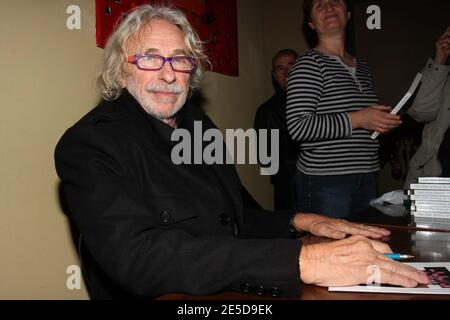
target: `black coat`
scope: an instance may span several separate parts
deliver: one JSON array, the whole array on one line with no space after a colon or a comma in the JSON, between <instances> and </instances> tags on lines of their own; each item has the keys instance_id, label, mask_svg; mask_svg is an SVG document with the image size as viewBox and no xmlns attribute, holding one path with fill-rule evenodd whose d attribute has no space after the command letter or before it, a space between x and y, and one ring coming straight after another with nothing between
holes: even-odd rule
<instances>
[{"instance_id":1,"label":"black coat","mask_svg":"<svg viewBox=\"0 0 450 320\"><path fill-rule=\"evenodd\" d=\"M263 129L271 130L275 129L279 129L279 156L280 164L278 172L270 177L272 185L274 186L274 203L275 209L281 209L294 208L296 200L297 192L295 181L296 165L300 148L298 142L292 140L287 129L286 114L286 94L282 92L279 86L275 86L276 92L273 96L259 107L256 112L254 122L254 128L258 130ZM269 143L269 154L271 149Z\"/></svg>"},{"instance_id":2,"label":"black coat","mask_svg":"<svg viewBox=\"0 0 450 320\"><path fill-rule=\"evenodd\" d=\"M290 238L289 221L292 212L274 213L261 209L242 186L233 165L174 165L171 160L171 149L176 143L169 141L173 128L145 113L133 97L125 90L119 99L111 102L103 101L64 134L56 148L55 156L57 173L61 179L71 218L82 235L81 253L87 285L91 298L153 297L168 293L181 293L204 295L226 290L256 291L260 285L265 294L297 295L300 289L298 264L301 242ZM186 104L178 115L180 126L192 130L193 120L202 121L204 129L215 127L211 120L202 112Z\"/></svg>"}]
</instances>

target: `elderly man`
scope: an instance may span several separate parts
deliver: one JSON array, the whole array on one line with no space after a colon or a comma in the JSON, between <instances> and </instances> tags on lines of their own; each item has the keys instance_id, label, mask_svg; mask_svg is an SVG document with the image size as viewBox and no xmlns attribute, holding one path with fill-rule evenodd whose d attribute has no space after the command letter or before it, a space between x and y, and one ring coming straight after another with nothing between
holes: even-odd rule
<instances>
[{"instance_id":1,"label":"elderly man","mask_svg":"<svg viewBox=\"0 0 450 320\"><path fill-rule=\"evenodd\" d=\"M127 16L110 38L106 46L103 70L99 82L104 100L64 134L56 149L56 169L62 181L71 217L80 233L80 253L90 298L121 298L154 297L173 292L203 295L226 290L236 290L273 296L298 294L302 282L323 285L348 285L366 282L368 266L379 265L383 282L413 287L428 280L422 273L386 258L382 253L391 251L388 246L364 237L379 238L389 233L385 230L357 225L316 215L287 212L276 214L262 210L244 189L232 165L175 165L171 160L172 142L170 138L176 127L192 131L194 121L201 121L205 130L215 126L207 116L186 103L190 91L200 86L206 60L199 40L183 14L175 9L146 5L137 8ZM305 245L299 240L290 238L295 230L342 240L328 243ZM357 235L343 240L348 234Z\"/></svg>"},{"instance_id":2,"label":"elderly man","mask_svg":"<svg viewBox=\"0 0 450 320\"><path fill-rule=\"evenodd\" d=\"M280 137L279 144L280 167L278 172L271 176L271 183L274 188L274 206L275 210L282 210L295 208L296 196L296 184L295 180L296 164L299 151L299 147L298 143L292 140L287 130L286 117L286 86L288 74L292 66L298 58L298 53L291 49L282 49L272 58L272 80L275 92L271 98L265 102L258 108L255 116L254 125L255 129L279 130Z\"/></svg>"}]
</instances>

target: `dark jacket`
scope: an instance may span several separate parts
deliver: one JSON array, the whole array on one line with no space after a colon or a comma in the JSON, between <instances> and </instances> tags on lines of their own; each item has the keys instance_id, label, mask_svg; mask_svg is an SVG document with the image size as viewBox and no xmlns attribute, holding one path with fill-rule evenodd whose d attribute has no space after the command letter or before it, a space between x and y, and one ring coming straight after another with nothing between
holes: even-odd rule
<instances>
[{"instance_id":1,"label":"dark jacket","mask_svg":"<svg viewBox=\"0 0 450 320\"><path fill-rule=\"evenodd\" d=\"M296 168L296 164L299 152L299 144L292 140L287 130L286 117L286 94L276 87L276 93L268 100L261 105L257 110L254 122L254 126L255 130L264 129L270 130L275 129L279 129L279 156L280 164L278 172L270 177L272 185L274 186L274 205L275 209L285 209L295 207L296 193L295 176ZM269 143L269 154L271 148Z\"/></svg>"},{"instance_id":2,"label":"dark jacket","mask_svg":"<svg viewBox=\"0 0 450 320\"><path fill-rule=\"evenodd\" d=\"M287 130L286 117L286 95L281 92L276 92L270 99L265 102L258 108L255 116L254 125L255 129L259 130L260 129L280 129L280 169L278 173L272 177L272 183L276 182L278 176L280 176L286 171L295 170L295 166L298 158L299 148L298 143L292 140Z\"/></svg>"},{"instance_id":3,"label":"dark jacket","mask_svg":"<svg viewBox=\"0 0 450 320\"><path fill-rule=\"evenodd\" d=\"M301 242L290 238L289 221L292 212L274 213L261 209L242 186L233 165L174 165L171 160L171 150L176 143L170 141L172 128L147 114L126 90L119 99L111 102L103 101L64 134L57 146L55 154L57 172L62 181L70 216L82 236L81 252L87 285L91 298L155 297L168 293L180 293L204 295L226 290L256 291L258 287L267 295L297 295L300 289L298 264ZM204 113L186 104L178 116L180 126L192 131L193 121L202 121L204 130L216 127Z\"/></svg>"}]
</instances>

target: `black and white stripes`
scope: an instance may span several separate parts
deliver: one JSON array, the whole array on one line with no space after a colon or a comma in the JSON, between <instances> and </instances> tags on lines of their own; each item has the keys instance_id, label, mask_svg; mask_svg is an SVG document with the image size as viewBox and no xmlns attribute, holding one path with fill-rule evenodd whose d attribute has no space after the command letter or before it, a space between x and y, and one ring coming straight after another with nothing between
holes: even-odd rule
<instances>
[{"instance_id":1,"label":"black and white stripes","mask_svg":"<svg viewBox=\"0 0 450 320\"><path fill-rule=\"evenodd\" d=\"M287 124L288 130L293 139L301 142L301 150L297 164L298 169L305 174L322 175L354 174L375 172L379 170L378 143L370 138L371 132L364 129L353 129L348 113L360 110L369 106L378 104L378 99L372 87L372 78L367 64L360 59L356 59L356 70L355 74L337 58L327 55L316 50L312 50L300 57L292 69L288 79L287 94Z\"/></svg>"}]
</instances>

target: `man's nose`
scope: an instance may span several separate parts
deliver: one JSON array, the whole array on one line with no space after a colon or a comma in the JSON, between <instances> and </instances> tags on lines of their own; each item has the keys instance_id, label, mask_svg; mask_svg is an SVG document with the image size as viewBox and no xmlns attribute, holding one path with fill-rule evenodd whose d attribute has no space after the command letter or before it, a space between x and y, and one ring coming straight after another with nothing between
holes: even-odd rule
<instances>
[{"instance_id":1,"label":"man's nose","mask_svg":"<svg viewBox=\"0 0 450 320\"><path fill-rule=\"evenodd\" d=\"M175 82L176 78L176 76L175 72L172 68L169 62L166 62L161 70L159 70L159 74L158 75L159 79L164 81L169 84Z\"/></svg>"}]
</instances>

